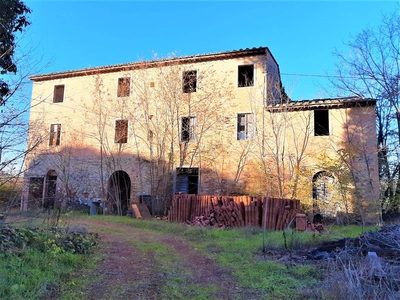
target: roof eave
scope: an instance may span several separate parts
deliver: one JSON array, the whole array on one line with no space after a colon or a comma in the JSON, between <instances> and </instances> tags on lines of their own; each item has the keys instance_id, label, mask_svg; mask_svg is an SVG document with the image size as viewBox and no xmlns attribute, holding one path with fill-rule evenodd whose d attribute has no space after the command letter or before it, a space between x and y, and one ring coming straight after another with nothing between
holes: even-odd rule
<instances>
[{"instance_id":1,"label":"roof eave","mask_svg":"<svg viewBox=\"0 0 400 300\"><path fill-rule=\"evenodd\" d=\"M271 53L267 47L258 47L260 48L242 49L226 52L207 54L164 59L123 64L75 70L30 76L31 81L39 81L52 80L71 77L75 77L93 75L107 73L120 72L141 69L155 68L159 67L170 66L176 64L187 64L218 60L229 59L239 57L255 56L260 55L265 55L266 51Z\"/></svg>"},{"instance_id":2,"label":"roof eave","mask_svg":"<svg viewBox=\"0 0 400 300\"><path fill-rule=\"evenodd\" d=\"M295 101L288 103L281 104L271 105L265 107L266 111L271 112L296 111L316 110L321 109L335 109L355 107L361 107L376 106L376 99L364 98L338 98L336 99L329 99L309 100L305 100L297 102Z\"/></svg>"}]
</instances>

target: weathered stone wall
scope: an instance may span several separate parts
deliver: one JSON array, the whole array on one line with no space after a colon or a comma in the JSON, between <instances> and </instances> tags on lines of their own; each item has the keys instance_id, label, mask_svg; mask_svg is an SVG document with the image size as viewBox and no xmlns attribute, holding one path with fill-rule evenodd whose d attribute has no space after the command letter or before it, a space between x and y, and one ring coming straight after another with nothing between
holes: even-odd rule
<instances>
[{"instance_id":1,"label":"weathered stone wall","mask_svg":"<svg viewBox=\"0 0 400 300\"><path fill-rule=\"evenodd\" d=\"M42 144L27 158L27 170L25 174L25 199L27 195L29 177L45 177L50 170L55 170L58 175L57 187L61 197L67 181L76 199L91 198L103 198L102 181L105 187L112 173L121 170L127 173L131 180L131 199L135 199L137 195L150 194L157 184L164 180L179 167L199 167L199 181L198 192L202 194L239 194L262 195L269 191L275 196L286 197L296 196L302 200L311 196L313 174L320 170L320 157L325 154L333 159L338 158L338 150L345 148L351 152L354 171L357 175L359 198L369 205L377 201L379 193L374 112L372 107L335 108L329 109L329 136L314 136L313 109L269 113L263 106L274 94L265 92L266 83L270 89L279 85L278 67L271 56L256 55L195 63L172 64L161 67L146 67L129 70L35 81L33 86L32 99L30 142L38 136L43 138ZM180 142L182 129L181 118L193 115L196 119L195 138L187 143ZM238 66L254 64L254 84L244 87L238 87ZM253 133L243 140L238 140L238 114L252 114L251 125ZM128 141L122 144L114 142L115 123L117 119L125 119L129 122ZM182 73L194 69L197 73L196 93L182 93ZM61 124L61 145L49 146L48 137L51 124ZM130 77L130 96L117 98L118 78ZM53 87L60 84L65 86L63 103L53 103ZM298 171L294 172L294 164L306 140ZM286 184L285 191L280 191L276 183L277 175ZM298 187L294 187L294 174L299 174ZM368 176L368 182L359 175ZM281 163L276 160L279 155Z\"/></svg>"}]
</instances>

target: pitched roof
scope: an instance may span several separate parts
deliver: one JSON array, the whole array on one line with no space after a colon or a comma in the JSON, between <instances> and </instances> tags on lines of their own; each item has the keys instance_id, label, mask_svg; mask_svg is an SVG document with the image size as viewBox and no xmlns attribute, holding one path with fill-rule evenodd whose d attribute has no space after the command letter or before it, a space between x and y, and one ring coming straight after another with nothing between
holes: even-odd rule
<instances>
[{"instance_id":1,"label":"pitched roof","mask_svg":"<svg viewBox=\"0 0 400 300\"><path fill-rule=\"evenodd\" d=\"M270 54L272 58L276 62L268 47L259 47L257 48L249 48L223 52L204 54L193 55L191 56L176 57L147 61L134 62L104 66L59 72L31 76L30 79L34 81L41 81L80 76L84 76L105 73L125 71L137 69L161 67L176 64L185 64L228 59L242 57Z\"/></svg>"},{"instance_id":2,"label":"pitched roof","mask_svg":"<svg viewBox=\"0 0 400 300\"><path fill-rule=\"evenodd\" d=\"M360 106L364 107L369 106L374 106L376 103L376 99L357 97L346 97L342 98L333 98L317 99L307 100L291 101L287 103L270 104L266 106L266 110L270 112L293 111L298 111L311 110L322 109L343 108Z\"/></svg>"}]
</instances>

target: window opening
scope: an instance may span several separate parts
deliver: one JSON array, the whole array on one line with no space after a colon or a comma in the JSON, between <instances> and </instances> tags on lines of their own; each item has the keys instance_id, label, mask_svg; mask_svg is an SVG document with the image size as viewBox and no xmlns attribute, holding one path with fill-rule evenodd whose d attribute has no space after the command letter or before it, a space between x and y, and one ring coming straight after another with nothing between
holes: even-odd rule
<instances>
[{"instance_id":1,"label":"window opening","mask_svg":"<svg viewBox=\"0 0 400 300\"><path fill-rule=\"evenodd\" d=\"M115 127L115 143L127 143L128 135L128 120L124 119L120 120L116 120Z\"/></svg>"},{"instance_id":2,"label":"window opening","mask_svg":"<svg viewBox=\"0 0 400 300\"><path fill-rule=\"evenodd\" d=\"M315 110L314 113L314 126L315 136L325 136L329 135L329 111L327 110Z\"/></svg>"},{"instance_id":3,"label":"window opening","mask_svg":"<svg viewBox=\"0 0 400 300\"><path fill-rule=\"evenodd\" d=\"M64 96L64 90L65 86L63 85L55 85L54 88L53 99L53 103L58 103L63 102Z\"/></svg>"},{"instance_id":4,"label":"window opening","mask_svg":"<svg viewBox=\"0 0 400 300\"><path fill-rule=\"evenodd\" d=\"M195 70L190 70L192 71L187 71L183 72L183 92L185 93L189 93L196 92L197 84L197 71Z\"/></svg>"},{"instance_id":5,"label":"window opening","mask_svg":"<svg viewBox=\"0 0 400 300\"><path fill-rule=\"evenodd\" d=\"M254 137L254 114L252 113L242 113L237 115L237 140L243 140L250 139Z\"/></svg>"},{"instance_id":6,"label":"window opening","mask_svg":"<svg viewBox=\"0 0 400 300\"><path fill-rule=\"evenodd\" d=\"M130 94L130 77L121 77L123 78L118 78L118 87L117 96L120 97L128 97Z\"/></svg>"},{"instance_id":7,"label":"window opening","mask_svg":"<svg viewBox=\"0 0 400 300\"><path fill-rule=\"evenodd\" d=\"M195 133L196 117L192 116L188 117L182 117L181 122L181 142L187 142L195 140Z\"/></svg>"},{"instance_id":8,"label":"window opening","mask_svg":"<svg viewBox=\"0 0 400 300\"><path fill-rule=\"evenodd\" d=\"M242 66L238 66L238 87L242 87L253 86L254 84L254 65L240 65Z\"/></svg>"},{"instance_id":9,"label":"window opening","mask_svg":"<svg viewBox=\"0 0 400 300\"><path fill-rule=\"evenodd\" d=\"M61 124L51 124L50 128L49 145L50 146L56 146L60 145L61 131Z\"/></svg>"}]
</instances>

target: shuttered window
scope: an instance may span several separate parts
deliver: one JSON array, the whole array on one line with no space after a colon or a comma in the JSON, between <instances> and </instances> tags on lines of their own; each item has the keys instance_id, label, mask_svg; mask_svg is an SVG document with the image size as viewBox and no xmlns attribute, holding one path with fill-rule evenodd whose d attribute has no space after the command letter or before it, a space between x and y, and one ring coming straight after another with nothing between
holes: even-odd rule
<instances>
[{"instance_id":1,"label":"shuttered window","mask_svg":"<svg viewBox=\"0 0 400 300\"><path fill-rule=\"evenodd\" d=\"M120 97L128 97L130 94L130 77L121 77L123 78L118 78L118 87L117 96Z\"/></svg>"},{"instance_id":2,"label":"shuttered window","mask_svg":"<svg viewBox=\"0 0 400 300\"><path fill-rule=\"evenodd\" d=\"M115 143L127 143L128 135L128 120L124 119L120 119L122 120L116 120L115 127Z\"/></svg>"}]
</instances>

